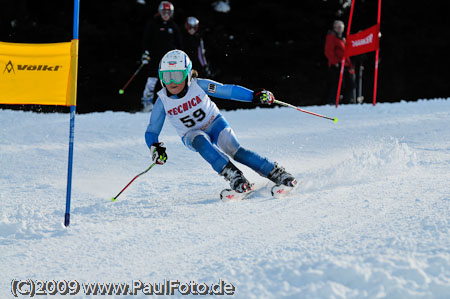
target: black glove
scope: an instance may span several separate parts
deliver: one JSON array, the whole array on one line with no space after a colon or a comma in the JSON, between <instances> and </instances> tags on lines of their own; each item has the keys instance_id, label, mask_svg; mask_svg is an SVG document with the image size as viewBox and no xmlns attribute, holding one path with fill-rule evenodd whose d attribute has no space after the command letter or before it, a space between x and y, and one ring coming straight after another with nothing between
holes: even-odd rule
<instances>
[{"instance_id":1,"label":"black glove","mask_svg":"<svg viewBox=\"0 0 450 299\"><path fill-rule=\"evenodd\" d=\"M274 102L275 98L273 94L269 91L262 88L254 91L253 96L253 102L259 103L267 105L271 105Z\"/></svg>"},{"instance_id":2,"label":"black glove","mask_svg":"<svg viewBox=\"0 0 450 299\"><path fill-rule=\"evenodd\" d=\"M150 57L148 49L147 51L146 49L142 55L141 60L142 65L143 64L148 64L150 60Z\"/></svg>"},{"instance_id":3,"label":"black glove","mask_svg":"<svg viewBox=\"0 0 450 299\"><path fill-rule=\"evenodd\" d=\"M166 163L167 159L166 148L165 148L163 143L161 142L156 142L158 143L153 143L150 149L152 157L152 161L157 164L162 165Z\"/></svg>"}]
</instances>

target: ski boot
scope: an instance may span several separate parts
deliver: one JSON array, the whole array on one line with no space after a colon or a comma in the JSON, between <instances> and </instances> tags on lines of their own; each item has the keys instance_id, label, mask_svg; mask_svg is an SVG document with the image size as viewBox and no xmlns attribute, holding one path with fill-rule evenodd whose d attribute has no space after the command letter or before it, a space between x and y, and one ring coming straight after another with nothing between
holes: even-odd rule
<instances>
[{"instance_id":1,"label":"ski boot","mask_svg":"<svg viewBox=\"0 0 450 299\"><path fill-rule=\"evenodd\" d=\"M229 181L230 182L230 186L232 190L238 193L244 193L251 190L252 186L249 182L244 176L242 172L235 165L230 162L228 162L226 166L224 168L219 174L225 178L225 180Z\"/></svg>"},{"instance_id":2,"label":"ski boot","mask_svg":"<svg viewBox=\"0 0 450 299\"><path fill-rule=\"evenodd\" d=\"M295 187L297 183L296 179L293 176L293 175L285 171L285 169L277 164L278 163L274 163L275 165L274 169L270 172L267 178L272 181L277 185L284 185L290 187Z\"/></svg>"}]
</instances>

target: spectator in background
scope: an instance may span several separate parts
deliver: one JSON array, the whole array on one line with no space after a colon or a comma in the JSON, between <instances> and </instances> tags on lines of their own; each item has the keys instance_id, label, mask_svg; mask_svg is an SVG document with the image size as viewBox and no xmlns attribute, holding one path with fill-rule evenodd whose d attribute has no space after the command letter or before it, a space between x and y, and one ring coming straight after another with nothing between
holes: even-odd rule
<instances>
[{"instance_id":1,"label":"spectator in background","mask_svg":"<svg viewBox=\"0 0 450 299\"><path fill-rule=\"evenodd\" d=\"M183 43L185 51L192 60L193 64L199 66L199 70L198 71L200 76L211 76L211 72L205 56L206 51L204 47L204 42L202 37L199 31L199 20L192 16L191 16L186 19L185 25L185 29L183 36Z\"/></svg>"},{"instance_id":2,"label":"spectator in background","mask_svg":"<svg viewBox=\"0 0 450 299\"><path fill-rule=\"evenodd\" d=\"M162 1L159 5L158 10L158 14L153 18L148 21L145 27L143 38L143 53L141 58L141 62L148 65L147 69L148 73L148 77L143 94L142 101L145 111L151 111L156 92L162 88L156 84L158 81L158 70L159 62L165 53L171 50L183 48L181 32L177 24L173 21L174 7L169 1Z\"/></svg>"},{"instance_id":3,"label":"spectator in background","mask_svg":"<svg viewBox=\"0 0 450 299\"><path fill-rule=\"evenodd\" d=\"M345 50L345 37L343 37L344 27L345 27L343 22L339 20L335 20L333 24L333 29L327 32L325 46L325 55L328 59L329 73L328 89L329 91L327 99L328 104L335 104L339 81L341 65ZM343 103L356 103L355 76L355 70L349 57L345 58L343 79L341 88L343 97Z\"/></svg>"}]
</instances>

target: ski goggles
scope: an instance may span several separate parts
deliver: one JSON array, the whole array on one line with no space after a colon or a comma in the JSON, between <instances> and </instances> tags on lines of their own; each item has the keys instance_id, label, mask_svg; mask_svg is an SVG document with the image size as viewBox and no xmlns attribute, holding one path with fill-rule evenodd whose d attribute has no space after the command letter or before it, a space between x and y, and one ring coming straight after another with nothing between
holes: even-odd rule
<instances>
[{"instance_id":1,"label":"ski goggles","mask_svg":"<svg viewBox=\"0 0 450 299\"><path fill-rule=\"evenodd\" d=\"M179 70L170 70L166 71L160 71L159 73L159 77L162 82L167 85L171 83L179 84L185 80L188 75L189 70L183 70L185 71Z\"/></svg>"}]
</instances>

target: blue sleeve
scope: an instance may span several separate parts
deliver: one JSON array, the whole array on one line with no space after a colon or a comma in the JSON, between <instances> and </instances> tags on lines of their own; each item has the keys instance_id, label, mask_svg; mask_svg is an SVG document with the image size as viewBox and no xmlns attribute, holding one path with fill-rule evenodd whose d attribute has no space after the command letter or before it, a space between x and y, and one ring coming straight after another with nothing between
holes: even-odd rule
<instances>
[{"instance_id":1,"label":"blue sleeve","mask_svg":"<svg viewBox=\"0 0 450 299\"><path fill-rule=\"evenodd\" d=\"M197 79L197 84L210 96L219 98L245 102L252 102L253 98L253 91L244 87L237 85L231 85L227 84L225 85L215 81L207 79Z\"/></svg>"},{"instance_id":2,"label":"blue sleeve","mask_svg":"<svg viewBox=\"0 0 450 299\"><path fill-rule=\"evenodd\" d=\"M149 123L147 129L145 133L145 140L148 147L150 148L153 143L158 142L158 138L163 126L165 120L165 116L166 116L164 107L160 98L158 98L155 103L152 110Z\"/></svg>"}]
</instances>

